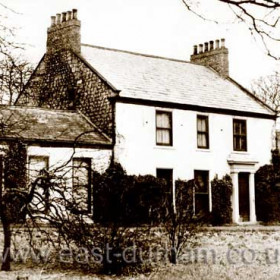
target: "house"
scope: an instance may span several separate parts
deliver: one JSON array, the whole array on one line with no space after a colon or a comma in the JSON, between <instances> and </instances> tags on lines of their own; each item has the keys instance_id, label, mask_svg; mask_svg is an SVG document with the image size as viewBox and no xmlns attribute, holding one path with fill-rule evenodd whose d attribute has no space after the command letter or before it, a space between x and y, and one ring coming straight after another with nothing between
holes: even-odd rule
<instances>
[{"instance_id":1,"label":"house","mask_svg":"<svg viewBox=\"0 0 280 280\"><path fill-rule=\"evenodd\" d=\"M129 174L150 174L165 178L172 183L176 179L197 179L198 185L195 196L195 212L212 210L211 186L209 182L217 175L220 177L229 173L233 181L232 205L233 209L233 221L237 223L247 222L256 223L254 174L260 166L270 162L273 145L273 131L275 123L275 112L255 97L251 93L229 77L228 50L223 39L195 46L190 62L82 44L80 34L81 23L77 17L77 9L51 17L51 25L48 29L47 50L27 84L24 91L18 98L17 105L39 107L43 110L72 110L80 112L96 125L101 132L112 141L112 158L122 164Z\"/></svg>"}]
</instances>

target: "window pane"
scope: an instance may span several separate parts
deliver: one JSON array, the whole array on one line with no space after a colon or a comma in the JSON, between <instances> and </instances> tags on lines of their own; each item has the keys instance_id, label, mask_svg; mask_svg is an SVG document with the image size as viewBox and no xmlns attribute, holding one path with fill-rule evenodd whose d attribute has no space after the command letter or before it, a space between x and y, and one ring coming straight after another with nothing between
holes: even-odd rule
<instances>
[{"instance_id":1,"label":"window pane","mask_svg":"<svg viewBox=\"0 0 280 280\"><path fill-rule=\"evenodd\" d=\"M208 171L197 171L196 169L195 174L195 178L196 192L201 192L208 193L208 183L209 185L208 178Z\"/></svg>"},{"instance_id":2,"label":"window pane","mask_svg":"<svg viewBox=\"0 0 280 280\"><path fill-rule=\"evenodd\" d=\"M34 181L39 175L40 171L41 171L44 169L48 169L48 157L32 156L30 156L29 159L29 180Z\"/></svg>"},{"instance_id":3,"label":"window pane","mask_svg":"<svg viewBox=\"0 0 280 280\"><path fill-rule=\"evenodd\" d=\"M199 133L198 134L198 147L207 147L207 136L205 134Z\"/></svg>"},{"instance_id":4,"label":"window pane","mask_svg":"<svg viewBox=\"0 0 280 280\"><path fill-rule=\"evenodd\" d=\"M246 138L245 137L241 137L240 140L240 149L244 151L246 151L247 147L246 149Z\"/></svg>"},{"instance_id":5,"label":"window pane","mask_svg":"<svg viewBox=\"0 0 280 280\"><path fill-rule=\"evenodd\" d=\"M157 169L157 178L165 179L170 186L172 186L173 178L173 170L171 169Z\"/></svg>"},{"instance_id":6,"label":"window pane","mask_svg":"<svg viewBox=\"0 0 280 280\"><path fill-rule=\"evenodd\" d=\"M244 135L246 134L246 124L247 123L243 122L241 124L241 134Z\"/></svg>"},{"instance_id":7,"label":"window pane","mask_svg":"<svg viewBox=\"0 0 280 280\"><path fill-rule=\"evenodd\" d=\"M203 117L198 117L198 131L203 132L207 132L207 119Z\"/></svg>"},{"instance_id":8,"label":"window pane","mask_svg":"<svg viewBox=\"0 0 280 280\"><path fill-rule=\"evenodd\" d=\"M234 129L232 130L234 130L234 134L239 134L239 126L237 122L235 120L233 124Z\"/></svg>"},{"instance_id":9,"label":"window pane","mask_svg":"<svg viewBox=\"0 0 280 280\"><path fill-rule=\"evenodd\" d=\"M171 143L170 130L165 130L159 129L161 130L157 130L157 143L160 144L169 144Z\"/></svg>"},{"instance_id":10,"label":"window pane","mask_svg":"<svg viewBox=\"0 0 280 280\"><path fill-rule=\"evenodd\" d=\"M72 191L74 203L76 204L76 209L79 211L88 211L88 210L90 206L90 160L88 159L73 159L73 189Z\"/></svg>"},{"instance_id":11,"label":"window pane","mask_svg":"<svg viewBox=\"0 0 280 280\"><path fill-rule=\"evenodd\" d=\"M160 128L171 128L171 122L170 113L157 113L157 127Z\"/></svg>"}]
</instances>

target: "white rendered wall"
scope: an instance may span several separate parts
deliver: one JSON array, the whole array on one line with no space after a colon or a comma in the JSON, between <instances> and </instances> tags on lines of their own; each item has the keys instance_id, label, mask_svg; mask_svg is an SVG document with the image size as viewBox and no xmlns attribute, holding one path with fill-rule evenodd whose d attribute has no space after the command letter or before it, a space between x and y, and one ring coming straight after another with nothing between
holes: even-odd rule
<instances>
[{"instance_id":1,"label":"white rendered wall","mask_svg":"<svg viewBox=\"0 0 280 280\"><path fill-rule=\"evenodd\" d=\"M209 113L209 128L210 150L197 149L197 131L196 122L197 114L205 114L199 112L175 109L166 109L166 111L171 111L173 119L173 147L168 147L156 146L155 127L155 111L164 109L150 106L116 103L116 127L117 139L115 149L115 157L123 166L129 174L149 174L156 175L156 168L169 168L173 169L173 177L187 180L193 178L194 170L209 170L211 180L216 174L220 177L230 172L230 168L227 161L230 155L241 157L248 157L257 161L256 169L262 165L270 163L272 144L272 132L274 124L274 120L262 119L247 117L241 117L228 115ZM233 152L233 118L247 119L247 152Z\"/></svg>"},{"instance_id":2,"label":"white rendered wall","mask_svg":"<svg viewBox=\"0 0 280 280\"><path fill-rule=\"evenodd\" d=\"M75 150L71 148L51 147L29 146L27 152L28 156L49 156L49 169L52 170L63 166L66 164L70 167L72 164L71 159L74 157L83 157L92 159L92 168L96 171L100 172L100 173L104 172L109 165L112 153L112 150L95 149L77 148Z\"/></svg>"}]
</instances>

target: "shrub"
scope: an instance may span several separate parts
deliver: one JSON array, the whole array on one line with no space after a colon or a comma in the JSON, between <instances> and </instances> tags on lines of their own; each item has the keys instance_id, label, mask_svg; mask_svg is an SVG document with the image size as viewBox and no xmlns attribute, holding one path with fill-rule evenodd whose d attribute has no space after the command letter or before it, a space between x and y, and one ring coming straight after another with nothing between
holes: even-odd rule
<instances>
[{"instance_id":1,"label":"shrub","mask_svg":"<svg viewBox=\"0 0 280 280\"><path fill-rule=\"evenodd\" d=\"M96 232L94 237L88 236L87 240L94 240L99 243L98 247L102 249L104 255L103 260L103 268L105 273L120 274L129 268L135 270L144 265L139 255L133 262L127 262L123 260L122 253L125 249L134 247L141 248L142 252L148 252L149 225L159 224L165 214L165 205L166 193L168 193L168 186L166 181L155 177L151 175L139 176L128 176L120 164L114 163L108 168L104 174L93 174L94 215L93 220L99 223L100 232ZM83 237L87 233L82 233ZM111 247L109 252L107 247ZM109 256L110 262L107 261Z\"/></svg>"},{"instance_id":2,"label":"shrub","mask_svg":"<svg viewBox=\"0 0 280 280\"><path fill-rule=\"evenodd\" d=\"M165 210L161 208L164 206L165 193L167 190L167 184L163 179L159 179L151 175L139 176L131 176L127 175L124 169L120 165L115 163L108 168L104 174L94 174L93 190L94 206L94 220L104 224L113 222L123 225L128 225L132 226L138 224L154 224L159 222L161 213Z\"/></svg>"},{"instance_id":3,"label":"shrub","mask_svg":"<svg viewBox=\"0 0 280 280\"><path fill-rule=\"evenodd\" d=\"M256 210L257 220L265 222L275 222L280 220L280 207L279 203L280 199L280 173L279 168L278 161L274 156L274 161L272 162L276 165L265 165L259 168L259 169L256 173L255 180L256 178Z\"/></svg>"},{"instance_id":4,"label":"shrub","mask_svg":"<svg viewBox=\"0 0 280 280\"><path fill-rule=\"evenodd\" d=\"M225 175L222 179L218 179L217 176L211 181L212 199L212 224L215 225L220 225L227 224L232 222L232 209L231 204L232 188L232 183L231 178L229 175Z\"/></svg>"},{"instance_id":5,"label":"shrub","mask_svg":"<svg viewBox=\"0 0 280 280\"><path fill-rule=\"evenodd\" d=\"M186 181L176 180L175 185L175 208L172 202L170 194L167 194L167 199L164 201L167 203L166 208L167 210L165 219L163 224L167 232L169 244L169 256L170 262L176 264L182 253L184 248L190 240L197 232L201 224L202 220L194 215L193 200L194 184L194 180Z\"/></svg>"}]
</instances>

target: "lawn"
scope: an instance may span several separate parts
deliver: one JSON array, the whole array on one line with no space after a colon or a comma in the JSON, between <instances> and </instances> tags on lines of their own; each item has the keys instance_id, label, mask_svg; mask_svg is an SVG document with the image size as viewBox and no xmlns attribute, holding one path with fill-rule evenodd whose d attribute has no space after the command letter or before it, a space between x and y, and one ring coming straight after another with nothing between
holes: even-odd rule
<instances>
[{"instance_id":1,"label":"lawn","mask_svg":"<svg viewBox=\"0 0 280 280\"><path fill-rule=\"evenodd\" d=\"M180 263L176 265L160 262L154 264L152 272L136 274L128 276L108 276L93 273L87 274L68 265L67 269L63 269L58 265L54 266L49 264L27 264L13 263L11 272L0 272L0 279L15 280L19 276L29 276L28 280L38 280L42 279L55 280L62 280L79 279L83 280L92 279L102 279L109 280L114 279L133 280L139 280L158 279L163 280L180 279L211 280L228 279L233 280L252 279L256 280L261 279L280 279L280 227L258 227L234 227L218 229L211 229L201 232L193 242L194 246L180 259Z\"/></svg>"},{"instance_id":2,"label":"lawn","mask_svg":"<svg viewBox=\"0 0 280 280\"><path fill-rule=\"evenodd\" d=\"M160 267L156 269L151 273L147 274L140 274L136 276L108 276L92 274L85 275L84 273L67 270L63 271L59 270L55 271L33 268L35 269L14 268L14 271L8 272L0 272L0 279L11 280L17 279L17 276L29 276L28 280L72 280L93 280L97 279L108 280L118 279L125 280L169 280L173 279L200 280L215 280L222 279L239 280L248 279L261 280L265 279L278 280L280 277L280 269L279 265L264 266L254 265L239 265L237 266L233 265L229 266L221 265L193 264L187 265L169 265L165 267Z\"/></svg>"}]
</instances>

